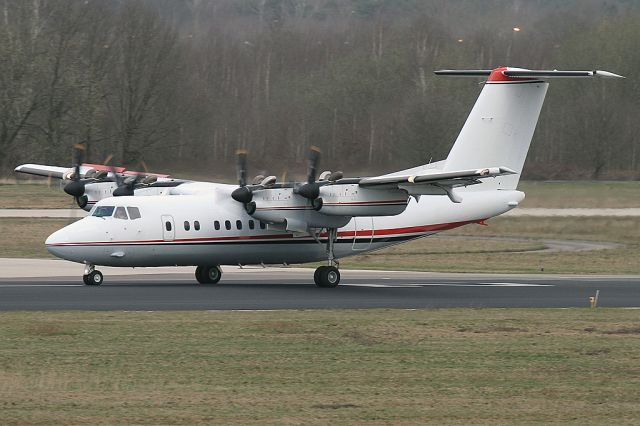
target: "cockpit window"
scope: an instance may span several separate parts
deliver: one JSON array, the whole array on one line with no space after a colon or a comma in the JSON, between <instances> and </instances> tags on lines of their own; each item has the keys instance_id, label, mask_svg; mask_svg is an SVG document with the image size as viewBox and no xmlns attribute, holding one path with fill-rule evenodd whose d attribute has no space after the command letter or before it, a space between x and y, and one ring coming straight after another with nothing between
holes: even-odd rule
<instances>
[{"instance_id":1,"label":"cockpit window","mask_svg":"<svg viewBox=\"0 0 640 426\"><path fill-rule=\"evenodd\" d=\"M92 215L98 217L108 217L112 215L115 208L115 206L97 206L94 211Z\"/></svg>"},{"instance_id":2,"label":"cockpit window","mask_svg":"<svg viewBox=\"0 0 640 426\"><path fill-rule=\"evenodd\" d=\"M140 218L141 218L141 215L139 209L136 207L127 207L127 209L130 219L133 220Z\"/></svg>"},{"instance_id":3,"label":"cockpit window","mask_svg":"<svg viewBox=\"0 0 640 426\"><path fill-rule=\"evenodd\" d=\"M127 214L124 207L117 207L114 214L114 218L118 219L122 219L127 220L128 218Z\"/></svg>"}]
</instances>

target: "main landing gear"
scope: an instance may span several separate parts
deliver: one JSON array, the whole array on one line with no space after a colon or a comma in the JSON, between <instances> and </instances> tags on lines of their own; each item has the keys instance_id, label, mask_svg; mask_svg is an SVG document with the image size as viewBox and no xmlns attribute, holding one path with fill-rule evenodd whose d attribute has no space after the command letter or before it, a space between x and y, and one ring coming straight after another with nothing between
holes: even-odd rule
<instances>
[{"instance_id":1,"label":"main landing gear","mask_svg":"<svg viewBox=\"0 0 640 426\"><path fill-rule=\"evenodd\" d=\"M318 287L331 288L337 287L340 281L340 273L338 269L338 263L335 259L334 254L334 244L337 238L337 228L329 228L328 232L327 249L328 265L319 267L316 270L314 274L314 281Z\"/></svg>"},{"instance_id":2,"label":"main landing gear","mask_svg":"<svg viewBox=\"0 0 640 426\"><path fill-rule=\"evenodd\" d=\"M103 282L103 274L99 271L95 269L95 265L86 263L85 265L85 269L83 277L83 281L85 285L95 285L100 286Z\"/></svg>"},{"instance_id":3,"label":"main landing gear","mask_svg":"<svg viewBox=\"0 0 640 426\"><path fill-rule=\"evenodd\" d=\"M195 277L200 284L217 284L222 276L222 271L219 265L201 265L197 267L195 273Z\"/></svg>"}]
</instances>

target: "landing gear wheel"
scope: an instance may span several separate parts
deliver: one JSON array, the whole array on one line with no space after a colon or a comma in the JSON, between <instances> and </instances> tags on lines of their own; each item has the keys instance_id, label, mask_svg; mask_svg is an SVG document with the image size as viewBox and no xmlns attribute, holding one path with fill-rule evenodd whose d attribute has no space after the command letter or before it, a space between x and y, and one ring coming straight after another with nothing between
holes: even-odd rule
<instances>
[{"instance_id":1,"label":"landing gear wheel","mask_svg":"<svg viewBox=\"0 0 640 426\"><path fill-rule=\"evenodd\" d=\"M222 271L218 265L201 265L196 268L195 274L197 281L201 284L217 284L222 276Z\"/></svg>"},{"instance_id":2,"label":"landing gear wheel","mask_svg":"<svg viewBox=\"0 0 640 426\"><path fill-rule=\"evenodd\" d=\"M103 282L103 275L100 271L96 270L93 271L87 275L83 275L83 282L87 285L95 285L100 286Z\"/></svg>"},{"instance_id":3,"label":"landing gear wheel","mask_svg":"<svg viewBox=\"0 0 640 426\"><path fill-rule=\"evenodd\" d=\"M327 267L325 266L321 266L317 268L314 273L314 281L316 284L316 285L320 287L321 286L320 284L319 277L321 270L322 270Z\"/></svg>"},{"instance_id":4,"label":"landing gear wheel","mask_svg":"<svg viewBox=\"0 0 640 426\"><path fill-rule=\"evenodd\" d=\"M340 274L338 269L334 266L322 266L317 269L314 275L314 279L318 287L333 288L337 287L340 281Z\"/></svg>"}]
</instances>

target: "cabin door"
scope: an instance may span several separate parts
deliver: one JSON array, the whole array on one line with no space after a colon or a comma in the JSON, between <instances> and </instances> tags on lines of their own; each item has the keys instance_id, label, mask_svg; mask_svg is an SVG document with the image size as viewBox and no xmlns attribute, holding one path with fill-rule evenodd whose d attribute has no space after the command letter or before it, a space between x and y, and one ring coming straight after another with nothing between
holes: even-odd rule
<instances>
[{"instance_id":1,"label":"cabin door","mask_svg":"<svg viewBox=\"0 0 640 426\"><path fill-rule=\"evenodd\" d=\"M175 226L173 217L169 215L162 215L161 217L163 236L164 241L173 241L175 238Z\"/></svg>"},{"instance_id":2,"label":"cabin door","mask_svg":"<svg viewBox=\"0 0 640 426\"><path fill-rule=\"evenodd\" d=\"M371 247L372 241L374 234L374 228L373 217L354 217L354 226L355 230L352 248L353 251L366 250Z\"/></svg>"}]
</instances>

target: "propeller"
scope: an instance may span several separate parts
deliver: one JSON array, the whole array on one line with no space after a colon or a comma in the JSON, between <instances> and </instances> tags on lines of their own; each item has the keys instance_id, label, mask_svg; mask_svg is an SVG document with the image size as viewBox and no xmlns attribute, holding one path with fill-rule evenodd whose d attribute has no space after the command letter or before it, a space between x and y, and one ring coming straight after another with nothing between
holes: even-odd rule
<instances>
[{"instance_id":1,"label":"propeller","mask_svg":"<svg viewBox=\"0 0 640 426\"><path fill-rule=\"evenodd\" d=\"M84 208L88 201L86 196L84 195L85 191L85 181L81 179L80 168L83 162L84 151L87 149L84 144L75 144L73 147L73 154L74 170L71 182L67 183L63 189L68 194L74 197L79 207Z\"/></svg>"},{"instance_id":2,"label":"propeller","mask_svg":"<svg viewBox=\"0 0 640 426\"><path fill-rule=\"evenodd\" d=\"M246 206L251 202L253 197L252 188L248 186L246 181L247 171L246 165L247 163L247 156L248 152L245 150L239 150L236 152L237 158L237 172L239 187L233 191L231 195L234 200L238 202L242 203Z\"/></svg>"},{"instance_id":3,"label":"propeller","mask_svg":"<svg viewBox=\"0 0 640 426\"><path fill-rule=\"evenodd\" d=\"M146 174L148 170L146 163L141 159L140 164L144 168L145 174L141 173L124 177L118 173L114 166L110 165L110 170L117 185L117 187L112 194L114 197L125 196L133 196L135 190L140 184L147 185L154 183L158 178L154 176L147 176ZM105 162L105 165L114 156L110 155Z\"/></svg>"},{"instance_id":4,"label":"propeller","mask_svg":"<svg viewBox=\"0 0 640 426\"><path fill-rule=\"evenodd\" d=\"M134 176L128 176L124 178L117 173L115 169L112 169L112 173L113 173L116 180L117 186L112 195L115 197L122 196L133 196L135 188L139 183L144 181L147 177L143 174L139 173Z\"/></svg>"},{"instance_id":5,"label":"propeller","mask_svg":"<svg viewBox=\"0 0 640 426\"><path fill-rule=\"evenodd\" d=\"M311 146L307 162L307 183L304 184L296 188L294 192L310 200L314 200L318 198L320 186L316 181L316 172L318 167L320 156L320 149L314 146Z\"/></svg>"}]
</instances>

